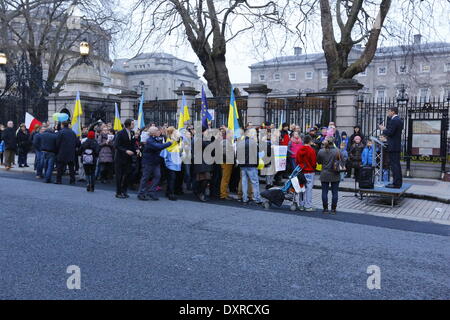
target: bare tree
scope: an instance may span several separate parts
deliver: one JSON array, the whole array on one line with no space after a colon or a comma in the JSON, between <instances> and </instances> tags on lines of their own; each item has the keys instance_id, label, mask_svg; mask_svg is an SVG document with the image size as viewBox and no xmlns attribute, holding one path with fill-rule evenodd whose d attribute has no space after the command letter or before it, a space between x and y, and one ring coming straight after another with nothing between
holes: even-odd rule
<instances>
[{"instance_id":1,"label":"bare tree","mask_svg":"<svg viewBox=\"0 0 450 320\"><path fill-rule=\"evenodd\" d=\"M68 75L79 56L77 52L79 43L86 38L94 49L92 54L108 60L109 43L111 36L119 27L121 20L113 10L114 1L110 3L102 0L0 0L0 23L3 31L0 40L0 48L7 53L12 66L25 58L29 65L30 78L28 82L29 90L33 96L31 103L37 115L45 116L45 97L51 93L60 91L65 83Z\"/></svg>"},{"instance_id":2,"label":"bare tree","mask_svg":"<svg viewBox=\"0 0 450 320\"><path fill-rule=\"evenodd\" d=\"M203 75L207 82L210 90L214 96L225 96L229 94L231 84L226 63L227 44L240 35L248 31L257 32L266 28L273 24L282 24L283 20L280 16L276 2L272 1L251 1L243 0L225 1L203 0L170 0L166 1L138 0L133 9L142 13L141 23L137 39L144 35L144 41L148 40L153 34L162 34L166 36L178 31L187 39L205 70Z\"/></svg>"}]
</instances>

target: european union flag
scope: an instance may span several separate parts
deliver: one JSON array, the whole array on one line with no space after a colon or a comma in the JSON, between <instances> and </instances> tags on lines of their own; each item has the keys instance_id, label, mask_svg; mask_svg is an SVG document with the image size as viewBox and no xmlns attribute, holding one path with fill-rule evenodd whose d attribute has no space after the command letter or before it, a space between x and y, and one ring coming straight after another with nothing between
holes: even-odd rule
<instances>
[{"instance_id":1,"label":"european union flag","mask_svg":"<svg viewBox=\"0 0 450 320\"><path fill-rule=\"evenodd\" d=\"M208 121L210 121L212 120L212 116L211 115L208 111L208 104L206 96L203 85L202 87L202 101L201 105L202 123L202 127L208 127Z\"/></svg>"}]
</instances>

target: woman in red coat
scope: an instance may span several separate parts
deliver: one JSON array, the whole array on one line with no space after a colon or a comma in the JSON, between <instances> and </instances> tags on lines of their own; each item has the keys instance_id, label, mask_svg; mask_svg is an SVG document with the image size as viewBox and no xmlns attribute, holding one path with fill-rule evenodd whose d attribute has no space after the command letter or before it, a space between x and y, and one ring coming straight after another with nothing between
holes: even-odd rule
<instances>
[{"instance_id":1,"label":"woman in red coat","mask_svg":"<svg viewBox=\"0 0 450 320\"><path fill-rule=\"evenodd\" d=\"M296 163L302 168L302 172L304 175L307 181L305 188L306 189L300 202L300 211L314 211L312 204L312 192L314 183L314 179L316 163L316 154L314 150L311 146L313 143L312 136L306 135L303 142L304 144L298 151L296 155Z\"/></svg>"}]
</instances>

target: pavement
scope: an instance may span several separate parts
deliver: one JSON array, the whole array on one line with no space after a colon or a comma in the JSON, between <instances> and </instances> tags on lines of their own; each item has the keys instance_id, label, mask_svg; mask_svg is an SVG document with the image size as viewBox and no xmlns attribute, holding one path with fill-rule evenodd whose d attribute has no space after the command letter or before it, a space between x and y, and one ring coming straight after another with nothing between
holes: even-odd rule
<instances>
[{"instance_id":1,"label":"pavement","mask_svg":"<svg viewBox=\"0 0 450 320\"><path fill-rule=\"evenodd\" d=\"M399 204L399 205L393 208L384 204L388 204L390 199L382 199L370 202L360 200L355 194L354 189L355 185L353 179L345 179L345 181L340 183L340 188L338 208L343 211L367 215L372 215L392 218L435 223L450 225L450 182L430 179L413 179L405 178L404 181L413 184ZM315 176L315 188L313 191L313 205L317 208L322 208L321 198L320 181L318 175ZM30 179L34 179L33 169L32 166L25 168L20 168L16 167L11 169L9 173L14 173L23 174ZM28 163L31 164L34 162L34 154L29 154ZM284 210L289 210L286 201ZM0 176L4 170L0 169ZM261 186L262 191L265 186Z\"/></svg>"},{"instance_id":2,"label":"pavement","mask_svg":"<svg viewBox=\"0 0 450 320\"><path fill-rule=\"evenodd\" d=\"M348 212L341 209L336 216L324 215L319 212L306 213L274 208L265 210L255 205L243 206L233 201L201 203L187 195L175 202L164 199L154 202L137 201L135 193L127 200L114 198L113 186L100 184L94 193L87 193L82 183L69 187L67 177L63 177L63 185L45 184L26 173L6 172L2 170L0 174L0 299L450 299L450 253L448 249L450 227L446 225ZM70 290L66 283L74 276L66 271L70 265L80 269L80 290ZM372 270L378 270L379 287L372 288Z\"/></svg>"}]
</instances>

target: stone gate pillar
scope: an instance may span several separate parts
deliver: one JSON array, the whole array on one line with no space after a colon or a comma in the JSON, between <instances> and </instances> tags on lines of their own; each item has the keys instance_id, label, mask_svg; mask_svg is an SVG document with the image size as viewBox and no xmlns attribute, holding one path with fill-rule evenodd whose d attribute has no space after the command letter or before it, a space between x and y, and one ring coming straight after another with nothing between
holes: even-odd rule
<instances>
[{"instance_id":1,"label":"stone gate pillar","mask_svg":"<svg viewBox=\"0 0 450 320\"><path fill-rule=\"evenodd\" d=\"M247 88L243 89L249 94L248 98L247 111L247 122L251 122L257 126L261 125L265 120L265 105L267 96L272 90L267 87L267 85L261 84L254 84L256 85L251 85Z\"/></svg>"},{"instance_id":2,"label":"stone gate pillar","mask_svg":"<svg viewBox=\"0 0 450 320\"><path fill-rule=\"evenodd\" d=\"M341 79L334 85L334 89L336 92L336 125L340 132L345 131L350 135L353 131L353 127L357 124L357 114L356 109L357 107L358 91L364 86L353 79Z\"/></svg>"},{"instance_id":3,"label":"stone gate pillar","mask_svg":"<svg viewBox=\"0 0 450 320\"><path fill-rule=\"evenodd\" d=\"M135 115L134 114L135 105L137 104L139 96L136 92L132 91L125 91L118 95L121 101L120 104L120 115L122 124L126 119L134 119Z\"/></svg>"},{"instance_id":4,"label":"stone gate pillar","mask_svg":"<svg viewBox=\"0 0 450 320\"><path fill-rule=\"evenodd\" d=\"M195 120L195 116L193 112L193 108L192 107L195 102L195 98L200 92L194 89L196 88L192 87L187 87L182 84L177 90L174 90L174 92L177 96L177 118L179 115L179 110L181 109L182 105L182 98L183 94L184 94L188 108L190 117L190 121L188 121L188 123L193 124L194 120Z\"/></svg>"}]
</instances>

